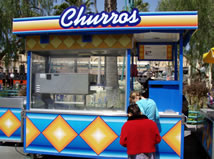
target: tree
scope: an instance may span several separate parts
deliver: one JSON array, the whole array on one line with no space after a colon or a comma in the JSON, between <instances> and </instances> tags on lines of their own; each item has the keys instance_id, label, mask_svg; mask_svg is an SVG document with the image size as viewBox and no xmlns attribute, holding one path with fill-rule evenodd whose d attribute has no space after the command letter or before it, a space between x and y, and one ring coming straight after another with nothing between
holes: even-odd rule
<instances>
[{"instance_id":1,"label":"tree","mask_svg":"<svg viewBox=\"0 0 214 159\"><path fill-rule=\"evenodd\" d=\"M148 3L144 3L143 0L135 0L133 4L133 8L137 8L140 12L141 11L147 12L148 10L149 3L148 5Z\"/></svg>"},{"instance_id":2,"label":"tree","mask_svg":"<svg viewBox=\"0 0 214 159\"><path fill-rule=\"evenodd\" d=\"M117 57L106 57L106 74L105 72L106 77L106 81L107 97L109 103L108 106L113 106L117 103L114 103L116 97L119 101L119 97L118 86L119 88L118 79L118 72ZM114 10L117 10L117 1L115 0L105 0L105 11L110 12ZM136 1L135 1L133 6L134 8L138 8L141 11L148 11L148 3L143 3L143 1L142 0L138 0ZM116 100L117 102L117 99Z\"/></svg>"},{"instance_id":3,"label":"tree","mask_svg":"<svg viewBox=\"0 0 214 159\"><path fill-rule=\"evenodd\" d=\"M24 40L12 34L12 24L13 18L27 17L38 16L46 15L50 15L54 0L45 1L41 0L36 0L38 1L32 0L9 0L5 1L0 1L0 60L4 60L7 68L13 58L14 61L18 60L18 54L23 53L21 54L25 53L24 46Z\"/></svg>"},{"instance_id":4,"label":"tree","mask_svg":"<svg viewBox=\"0 0 214 159\"><path fill-rule=\"evenodd\" d=\"M106 85L107 95L108 106L110 106L111 107L116 105L115 101L119 100L118 90L119 86L118 81L118 72L117 61L117 57L113 57L113 56L111 57L106 57L105 60L105 67ZM114 10L116 11L117 9L117 1L115 0L105 0L105 4L104 5L105 11L110 12Z\"/></svg>"},{"instance_id":5,"label":"tree","mask_svg":"<svg viewBox=\"0 0 214 159\"><path fill-rule=\"evenodd\" d=\"M203 53L208 51L212 46L213 48L214 34L214 14L212 14L213 8L214 10L214 5L213 0L204 0L203 2L200 0L187 0L189 1L183 0L161 0L160 2L159 0L158 10L163 11L198 11L198 23L199 29L193 35L187 49L185 49L184 54L188 61L191 66L191 69L196 71L199 76L201 73L200 68L195 67L198 66L196 65L202 66L202 57ZM192 76L194 75L193 73Z\"/></svg>"},{"instance_id":6,"label":"tree","mask_svg":"<svg viewBox=\"0 0 214 159\"><path fill-rule=\"evenodd\" d=\"M91 8L89 7L95 3L93 2L92 2L89 0L84 1L82 0L64 0L64 2L59 5L56 5L54 6L55 12L54 14L56 15L60 15L65 9L71 6L75 6L78 7L82 5L85 5L86 7L86 9L87 13L91 13Z\"/></svg>"}]
</instances>

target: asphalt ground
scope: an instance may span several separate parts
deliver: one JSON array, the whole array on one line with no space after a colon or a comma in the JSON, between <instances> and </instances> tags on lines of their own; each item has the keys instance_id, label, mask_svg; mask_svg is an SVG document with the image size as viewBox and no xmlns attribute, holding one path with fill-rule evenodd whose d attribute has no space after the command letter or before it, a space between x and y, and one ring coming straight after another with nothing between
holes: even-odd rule
<instances>
[{"instance_id":1,"label":"asphalt ground","mask_svg":"<svg viewBox=\"0 0 214 159\"><path fill-rule=\"evenodd\" d=\"M201 142L200 142L196 133L195 132L191 132L191 135L185 137L184 140L184 159L210 159L206 152L202 146Z\"/></svg>"},{"instance_id":2,"label":"asphalt ground","mask_svg":"<svg viewBox=\"0 0 214 159\"><path fill-rule=\"evenodd\" d=\"M209 158L206 152L199 141L196 133L194 132L190 132L192 133L184 138L184 159L209 159ZM33 157L28 154L24 154L22 145L21 144L16 146L12 143L1 143L0 146L0 159L32 159ZM57 156L34 156L34 159L79 159L81 158L76 158ZM83 159L82 157L81 159Z\"/></svg>"}]
</instances>

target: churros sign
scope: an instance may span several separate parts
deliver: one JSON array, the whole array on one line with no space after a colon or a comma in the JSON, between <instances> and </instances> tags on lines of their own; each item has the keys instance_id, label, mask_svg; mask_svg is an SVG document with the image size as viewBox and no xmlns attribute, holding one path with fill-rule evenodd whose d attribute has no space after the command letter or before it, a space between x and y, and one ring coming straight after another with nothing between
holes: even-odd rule
<instances>
[{"instance_id":1,"label":"churros sign","mask_svg":"<svg viewBox=\"0 0 214 159\"><path fill-rule=\"evenodd\" d=\"M133 9L131 13L124 11L121 12L113 11L109 13L104 11L100 13L94 14L85 14L86 8L86 7L82 5L79 9L73 6L68 8L61 14L60 18L59 23L62 28L70 28L72 27L76 28L78 27L82 28L95 27L100 26L105 27L109 26L109 25L114 27L117 26L123 26L127 25L130 26L134 26L140 23L141 19L138 13L138 11L137 9Z\"/></svg>"}]
</instances>

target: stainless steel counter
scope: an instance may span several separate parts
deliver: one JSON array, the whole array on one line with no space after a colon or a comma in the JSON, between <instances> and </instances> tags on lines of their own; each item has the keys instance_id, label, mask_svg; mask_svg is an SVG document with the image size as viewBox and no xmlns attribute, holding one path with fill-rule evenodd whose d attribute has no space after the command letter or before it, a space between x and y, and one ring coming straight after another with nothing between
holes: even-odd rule
<instances>
[{"instance_id":1,"label":"stainless steel counter","mask_svg":"<svg viewBox=\"0 0 214 159\"><path fill-rule=\"evenodd\" d=\"M25 102L25 97L20 97L16 96L18 97L0 97L0 107L13 108L23 108L23 106Z\"/></svg>"},{"instance_id":2,"label":"stainless steel counter","mask_svg":"<svg viewBox=\"0 0 214 159\"><path fill-rule=\"evenodd\" d=\"M212 121L214 121L214 109L206 108L202 109L200 109L200 111L201 115L202 115L208 119Z\"/></svg>"}]
</instances>

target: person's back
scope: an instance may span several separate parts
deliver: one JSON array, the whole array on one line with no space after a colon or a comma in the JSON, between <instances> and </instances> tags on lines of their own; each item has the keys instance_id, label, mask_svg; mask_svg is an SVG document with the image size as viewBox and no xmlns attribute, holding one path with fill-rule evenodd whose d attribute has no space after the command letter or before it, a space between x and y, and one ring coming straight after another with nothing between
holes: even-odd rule
<instances>
[{"instance_id":1,"label":"person's back","mask_svg":"<svg viewBox=\"0 0 214 159\"><path fill-rule=\"evenodd\" d=\"M121 131L120 144L125 147L127 147L127 151L129 158L130 159L136 159L145 156L144 158L154 158L155 146L157 144L161 141L161 139L158 128L155 122L151 120L150 120L144 115L140 115L140 111L139 107L136 104L130 105L128 109L128 114L130 112L129 109L135 108L133 109L137 110L137 114L129 116L128 120L123 126Z\"/></svg>"},{"instance_id":2,"label":"person's back","mask_svg":"<svg viewBox=\"0 0 214 159\"><path fill-rule=\"evenodd\" d=\"M148 117L150 119L154 121L157 121L159 118L159 113L155 102L153 102L155 101L149 98L142 98L142 99L136 102L136 103L139 107L142 113Z\"/></svg>"}]
</instances>

